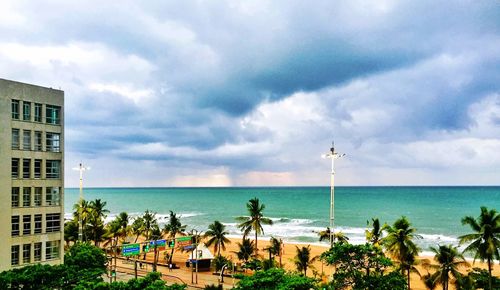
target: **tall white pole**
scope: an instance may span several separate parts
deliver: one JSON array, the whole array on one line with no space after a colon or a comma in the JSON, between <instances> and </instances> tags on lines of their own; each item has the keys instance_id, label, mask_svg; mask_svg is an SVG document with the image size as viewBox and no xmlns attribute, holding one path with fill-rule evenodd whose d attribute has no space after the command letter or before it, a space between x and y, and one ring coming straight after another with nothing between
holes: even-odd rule
<instances>
[{"instance_id":1,"label":"tall white pole","mask_svg":"<svg viewBox=\"0 0 500 290\"><path fill-rule=\"evenodd\" d=\"M346 155L344 154L340 154L337 152L335 152L334 145L332 141L332 146L327 154L323 155L324 158L330 158L331 160L331 176L330 197L330 234L329 238L330 242L330 245L333 246L335 229L334 228L334 177L335 175L334 160L342 157Z\"/></svg>"},{"instance_id":2,"label":"tall white pole","mask_svg":"<svg viewBox=\"0 0 500 290\"><path fill-rule=\"evenodd\" d=\"M79 178L79 227L78 238L79 242L82 242L83 240L83 222L82 217L83 211L82 213L83 193L83 166L81 162L79 165L80 180Z\"/></svg>"},{"instance_id":3,"label":"tall white pole","mask_svg":"<svg viewBox=\"0 0 500 290\"><path fill-rule=\"evenodd\" d=\"M86 167L80 162L78 167L72 169L74 170L78 170L79 172L79 199L78 216L79 214L78 223L79 223L78 228L78 241L81 242L83 241L83 219L82 215L83 213L82 204L84 199L83 198L83 171L91 169L89 168L91 167Z\"/></svg>"},{"instance_id":4,"label":"tall white pole","mask_svg":"<svg viewBox=\"0 0 500 290\"><path fill-rule=\"evenodd\" d=\"M331 158L331 194L330 199L331 197L330 206L330 245L333 246L334 236L335 232L334 227L334 178L335 174L334 169L334 158Z\"/></svg>"}]
</instances>

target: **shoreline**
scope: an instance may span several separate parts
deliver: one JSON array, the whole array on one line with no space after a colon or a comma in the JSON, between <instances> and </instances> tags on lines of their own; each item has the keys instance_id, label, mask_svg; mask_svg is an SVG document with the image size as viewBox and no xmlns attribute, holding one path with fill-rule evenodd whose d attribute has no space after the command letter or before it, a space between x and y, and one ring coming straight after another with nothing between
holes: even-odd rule
<instances>
[{"instance_id":1,"label":"shoreline","mask_svg":"<svg viewBox=\"0 0 500 290\"><path fill-rule=\"evenodd\" d=\"M295 270L292 260L296 253L296 246L300 247L309 245L311 249L311 257L317 256L329 249L329 245L317 245L309 243L304 243L284 242L284 251L282 259L283 265L286 270ZM227 257L232 257L233 261L237 260L236 255L232 252L237 250L237 243L241 242L241 238L234 238L232 237L228 239L232 242L227 245L225 251L221 250L221 254ZM333 275L333 267L324 265L318 260L313 265L319 275L323 271L327 277ZM426 288L420 278L416 273L411 273L411 287L415 290L425 290ZM258 239L259 254L260 258L268 258L265 249L269 244L269 239ZM487 269L487 264L477 260L473 265L471 258L470 262L466 257L466 259L470 266L459 270L463 273L475 267ZM500 266L497 261L493 266L493 275L500 276ZM427 259L433 262L433 255L420 254L418 259ZM428 271L418 264L417 268L421 275L426 275ZM313 269L308 271L308 276L313 276ZM213 247L208 248L213 252ZM277 262L280 258L276 258Z\"/></svg>"}]
</instances>

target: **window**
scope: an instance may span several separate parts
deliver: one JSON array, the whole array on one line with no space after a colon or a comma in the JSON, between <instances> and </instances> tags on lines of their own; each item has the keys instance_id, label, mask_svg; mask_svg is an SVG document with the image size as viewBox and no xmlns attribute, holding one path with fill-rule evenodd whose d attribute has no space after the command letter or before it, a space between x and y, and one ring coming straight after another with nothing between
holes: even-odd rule
<instances>
[{"instance_id":1,"label":"window","mask_svg":"<svg viewBox=\"0 0 500 290\"><path fill-rule=\"evenodd\" d=\"M38 131L35 131L34 134L34 150L37 151L42 151L42 132Z\"/></svg>"},{"instance_id":2,"label":"window","mask_svg":"<svg viewBox=\"0 0 500 290\"><path fill-rule=\"evenodd\" d=\"M18 178L19 176L19 158L12 158L11 167L11 174L12 178Z\"/></svg>"},{"instance_id":3,"label":"window","mask_svg":"<svg viewBox=\"0 0 500 290\"><path fill-rule=\"evenodd\" d=\"M11 197L12 207L19 207L19 187L12 187Z\"/></svg>"},{"instance_id":4,"label":"window","mask_svg":"<svg viewBox=\"0 0 500 290\"><path fill-rule=\"evenodd\" d=\"M26 121L30 121L31 119L31 104L32 103L23 101L23 120Z\"/></svg>"},{"instance_id":5,"label":"window","mask_svg":"<svg viewBox=\"0 0 500 290\"><path fill-rule=\"evenodd\" d=\"M60 152L60 134L56 133L48 133L50 132L46 133L46 151L55 152Z\"/></svg>"},{"instance_id":6,"label":"window","mask_svg":"<svg viewBox=\"0 0 500 290\"><path fill-rule=\"evenodd\" d=\"M47 160L46 163L46 178L49 179L56 179L60 178L60 165L61 161L59 160Z\"/></svg>"},{"instance_id":7,"label":"window","mask_svg":"<svg viewBox=\"0 0 500 290\"><path fill-rule=\"evenodd\" d=\"M47 187L46 190L46 205L49 206L56 206L60 205L60 191L59 187Z\"/></svg>"},{"instance_id":8,"label":"window","mask_svg":"<svg viewBox=\"0 0 500 290\"><path fill-rule=\"evenodd\" d=\"M29 179L31 175L30 168L31 163L31 159L23 159L23 178L28 179Z\"/></svg>"},{"instance_id":9,"label":"window","mask_svg":"<svg viewBox=\"0 0 500 290\"><path fill-rule=\"evenodd\" d=\"M31 187L24 187L23 190L23 207L29 207L31 204Z\"/></svg>"},{"instance_id":10,"label":"window","mask_svg":"<svg viewBox=\"0 0 500 290\"><path fill-rule=\"evenodd\" d=\"M34 206L41 206L42 204L42 187L35 187L34 198Z\"/></svg>"},{"instance_id":11,"label":"window","mask_svg":"<svg viewBox=\"0 0 500 290\"><path fill-rule=\"evenodd\" d=\"M23 244L23 263L25 264L30 263L31 257L31 244Z\"/></svg>"},{"instance_id":12,"label":"window","mask_svg":"<svg viewBox=\"0 0 500 290\"><path fill-rule=\"evenodd\" d=\"M19 245L14 245L12 246L11 247L11 265L19 265Z\"/></svg>"},{"instance_id":13,"label":"window","mask_svg":"<svg viewBox=\"0 0 500 290\"><path fill-rule=\"evenodd\" d=\"M12 118L15 119L19 119L19 100L12 100L11 106L12 110Z\"/></svg>"},{"instance_id":14,"label":"window","mask_svg":"<svg viewBox=\"0 0 500 290\"><path fill-rule=\"evenodd\" d=\"M46 231L47 233L54 232L59 232L60 230L60 214L58 213L54 214L47 214L46 217Z\"/></svg>"},{"instance_id":15,"label":"window","mask_svg":"<svg viewBox=\"0 0 500 290\"><path fill-rule=\"evenodd\" d=\"M42 214L35 214L34 217L34 232L35 234L39 234L42 233Z\"/></svg>"},{"instance_id":16,"label":"window","mask_svg":"<svg viewBox=\"0 0 500 290\"><path fill-rule=\"evenodd\" d=\"M59 106L47 105L46 106L46 123L52 124L56 124L56 125L60 124L60 112L61 108Z\"/></svg>"},{"instance_id":17,"label":"window","mask_svg":"<svg viewBox=\"0 0 500 290\"><path fill-rule=\"evenodd\" d=\"M36 103L34 105L34 121L37 122L42 122L42 104Z\"/></svg>"},{"instance_id":18,"label":"window","mask_svg":"<svg viewBox=\"0 0 500 290\"><path fill-rule=\"evenodd\" d=\"M18 216L12 216L11 219L11 236L19 236L20 232L19 224L20 222L20 217Z\"/></svg>"},{"instance_id":19,"label":"window","mask_svg":"<svg viewBox=\"0 0 500 290\"><path fill-rule=\"evenodd\" d=\"M42 253L42 243L40 242L36 243L34 243L34 261L37 262L41 261Z\"/></svg>"},{"instance_id":20,"label":"window","mask_svg":"<svg viewBox=\"0 0 500 290\"><path fill-rule=\"evenodd\" d=\"M23 149L26 150L31 150L31 131L29 130L23 130Z\"/></svg>"},{"instance_id":21,"label":"window","mask_svg":"<svg viewBox=\"0 0 500 290\"><path fill-rule=\"evenodd\" d=\"M19 137L20 138L19 132L20 134L19 129L12 129L12 149L19 149L20 147Z\"/></svg>"},{"instance_id":22,"label":"window","mask_svg":"<svg viewBox=\"0 0 500 290\"><path fill-rule=\"evenodd\" d=\"M59 258L60 241L50 241L46 243L46 260L56 259Z\"/></svg>"},{"instance_id":23,"label":"window","mask_svg":"<svg viewBox=\"0 0 500 290\"><path fill-rule=\"evenodd\" d=\"M42 160L38 159L35 159L34 162L34 178L39 179L41 178L41 174Z\"/></svg>"},{"instance_id":24,"label":"window","mask_svg":"<svg viewBox=\"0 0 500 290\"><path fill-rule=\"evenodd\" d=\"M23 215L23 235L30 235L31 233L31 215Z\"/></svg>"}]
</instances>

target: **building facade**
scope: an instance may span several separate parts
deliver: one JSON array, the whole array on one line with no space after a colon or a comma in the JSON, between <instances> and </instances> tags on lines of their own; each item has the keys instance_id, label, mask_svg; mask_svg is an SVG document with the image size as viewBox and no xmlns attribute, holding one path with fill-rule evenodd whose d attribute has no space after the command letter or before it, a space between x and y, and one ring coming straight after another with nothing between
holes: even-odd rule
<instances>
[{"instance_id":1,"label":"building facade","mask_svg":"<svg viewBox=\"0 0 500 290\"><path fill-rule=\"evenodd\" d=\"M64 127L64 91L0 79L0 222L0 271L36 263L59 264L63 262L64 246Z\"/></svg>"}]
</instances>

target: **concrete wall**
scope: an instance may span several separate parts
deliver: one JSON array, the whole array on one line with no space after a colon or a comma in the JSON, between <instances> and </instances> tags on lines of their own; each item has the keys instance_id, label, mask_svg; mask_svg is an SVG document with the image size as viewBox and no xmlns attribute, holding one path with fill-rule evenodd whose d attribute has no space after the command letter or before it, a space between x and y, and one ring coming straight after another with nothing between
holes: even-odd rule
<instances>
[{"instance_id":1,"label":"concrete wall","mask_svg":"<svg viewBox=\"0 0 500 290\"><path fill-rule=\"evenodd\" d=\"M64 252L63 248L64 244L64 154L64 91L0 79L0 221L0 271L11 269L11 245L20 245L19 266L24 266L22 251L23 244L31 244L31 255L30 264L34 262L34 252L33 243L42 242L42 263L55 264L62 263ZM12 207L11 193L13 187L32 187L30 206L22 207L22 188L20 192L20 207ZM45 217L47 213L61 213L61 231L54 233L45 233ZM61 160L60 179L47 179L45 175L45 160ZM60 125L46 124L45 119L46 105L61 106ZM60 133L60 152L45 152L46 132ZM46 187L61 187L61 194L60 203L56 206L49 206L45 204ZM45 248L46 242L60 240L60 258L46 261ZM11 232L11 219L12 215L19 215L21 220L20 227L20 236L12 237ZM11 158L20 158L20 175L18 179L11 178ZM20 120L13 119L11 115L11 99L20 100ZM34 214L43 214L42 234L34 234ZM12 128L20 129L20 149L12 149L11 145L12 139ZM31 136L32 150L23 150L23 130L31 130ZM31 215L31 233L23 236L22 215ZM31 159L30 178L22 178L22 158ZM42 131L42 142L43 146L41 151L34 150L34 131ZM34 159L42 159L42 174L41 178L34 179ZM31 120L23 121L23 101L31 102ZM42 187L42 206L34 206L34 187ZM34 122L34 103L42 104L42 122Z\"/></svg>"}]
</instances>

